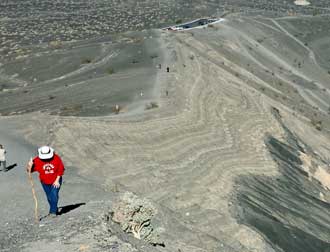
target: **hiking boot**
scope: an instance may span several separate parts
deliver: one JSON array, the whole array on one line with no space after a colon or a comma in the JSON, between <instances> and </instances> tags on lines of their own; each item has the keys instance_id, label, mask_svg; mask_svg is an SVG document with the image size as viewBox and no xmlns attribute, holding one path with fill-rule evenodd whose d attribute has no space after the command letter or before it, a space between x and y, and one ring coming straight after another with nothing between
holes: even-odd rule
<instances>
[{"instance_id":1,"label":"hiking boot","mask_svg":"<svg viewBox=\"0 0 330 252\"><path fill-rule=\"evenodd\" d=\"M40 221L48 221L46 220L50 221L48 220L53 219L57 217L57 215L53 213L50 213L46 215L41 217L39 220Z\"/></svg>"},{"instance_id":2,"label":"hiking boot","mask_svg":"<svg viewBox=\"0 0 330 252\"><path fill-rule=\"evenodd\" d=\"M47 218L56 218L57 216L57 214L53 213L49 213L47 216Z\"/></svg>"}]
</instances>

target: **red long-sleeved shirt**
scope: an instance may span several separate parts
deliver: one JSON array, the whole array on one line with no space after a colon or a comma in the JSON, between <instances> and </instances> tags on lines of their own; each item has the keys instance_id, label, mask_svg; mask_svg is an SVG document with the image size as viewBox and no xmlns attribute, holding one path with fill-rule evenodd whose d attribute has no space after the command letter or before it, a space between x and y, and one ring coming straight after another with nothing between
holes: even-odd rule
<instances>
[{"instance_id":1,"label":"red long-sleeved shirt","mask_svg":"<svg viewBox=\"0 0 330 252\"><path fill-rule=\"evenodd\" d=\"M39 177L41 182L45 184L53 184L58 176L62 176L64 173L64 166L62 161L58 155L54 154L53 158L50 160L43 160L36 156L33 160L33 167L32 172L36 171L39 172Z\"/></svg>"}]
</instances>

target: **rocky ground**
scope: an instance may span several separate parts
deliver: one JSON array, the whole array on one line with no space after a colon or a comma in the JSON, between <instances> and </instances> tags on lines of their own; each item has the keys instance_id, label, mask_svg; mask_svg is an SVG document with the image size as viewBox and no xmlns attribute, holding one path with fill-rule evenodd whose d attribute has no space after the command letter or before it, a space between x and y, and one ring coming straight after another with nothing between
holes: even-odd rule
<instances>
[{"instance_id":1,"label":"rocky ground","mask_svg":"<svg viewBox=\"0 0 330 252\"><path fill-rule=\"evenodd\" d=\"M7 205L2 226L0 250L7 251L88 251L213 251L290 252L294 251L313 252L329 252L330 218L328 214L330 198L329 141L329 99L330 94L327 43L330 37L328 16L284 16L284 10L281 15L255 15L251 12L227 14L225 21L205 28L176 33L161 31L146 32L141 41L128 33L121 38L121 43L107 45L95 57L110 56L114 46L120 50L127 41L139 41L139 47L132 46L132 56L138 47L157 48L160 58L153 57L153 51L146 51L139 63L129 63L135 56L115 63L120 71L111 73L108 80L121 79L123 72L138 84L136 72L140 68L142 81L150 81L149 93L153 96L140 101L140 105L149 105L138 111L127 100L121 113L109 115L113 104L97 112L96 107L87 111L83 106L65 114L58 108L67 93L70 104L83 104L92 98L99 102L107 90L103 83L104 71L96 72L100 79L98 92L82 83L81 93L64 91L61 85L84 82L88 67L95 67L94 62L81 64L82 74L64 69L70 73L62 80L63 72L54 75L54 90L46 73L45 80L11 90L12 98L2 102L8 91L1 91L1 104L1 135L12 132L6 139L8 147L28 141L18 152L24 153L19 168L37 146L47 143L52 145L63 158L68 168L61 199L64 205L85 203L54 219L44 219L37 225L33 223L33 207L31 197L27 195L28 185L19 187L9 199L4 192L0 201ZM292 3L287 3L296 11L328 11L321 2L310 1L309 7L297 7ZM15 168L2 176L3 181L27 182L19 169ZM39 110L36 102L23 98L25 88L48 98L40 101L44 111ZM60 92L56 98L49 99L47 88ZM2 68L4 74L16 67L7 62ZM129 92L140 94L141 86L135 90L133 84ZM46 211L45 202L41 200L41 213ZM16 207L14 199L28 208ZM170 66L170 73L165 72L164 66ZM255 6L267 2L254 1ZM18 100L23 99L24 111ZM88 42L88 47L100 45ZM156 68L161 61L162 69ZM261 14L256 6L253 10Z\"/></svg>"}]
</instances>

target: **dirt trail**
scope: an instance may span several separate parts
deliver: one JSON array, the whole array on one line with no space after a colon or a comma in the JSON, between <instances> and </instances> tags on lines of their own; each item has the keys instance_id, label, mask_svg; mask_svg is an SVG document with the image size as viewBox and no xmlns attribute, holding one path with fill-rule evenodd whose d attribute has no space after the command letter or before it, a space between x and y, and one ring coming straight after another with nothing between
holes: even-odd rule
<instances>
[{"instance_id":1,"label":"dirt trail","mask_svg":"<svg viewBox=\"0 0 330 252\"><path fill-rule=\"evenodd\" d=\"M2 119L1 121L0 136L1 142L5 147L7 151L7 166L11 169L7 172L0 172L0 197L1 205L6 207L0 207L0 225L3 227L9 222L13 220L17 217L25 218L33 213L33 202L31 190L25 170L26 161L35 153L35 147L29 144L20 136L15 133L8 124L4 123ZM38 188L38 192L40 192L40 188Z\"/></svg>"},{"instance_id":2,"label":"dirt trail","mask_svg":"<svg viewBox=\"0 0 330 252\"><path fill-rule=\"evenodd\" d=\"M10 247L16 244L23 244L30 241L31 242L36 238L31 235L34 234L39 235L38 232L42 232L42 228L38 230L38 224L34 224L34 202L32 196L31 187L25 169L26 162L32 156L36 154L37 147L28 143L20 133L15 128L16 123L1 119L0 136L1 142L5 147L7 151L7 164L10 170L6 172L0 172L0 200L1 204L0 213L0 225L1 229L0 234L0 251L19 251ZM75 168L71 166L66 166L66 171L64 177L64 182L61 189L59 206L64 214L57 218L62 219L69 218L72 214L76 215L90 210L97 202L109 199L109 193L104 191L104 189L94 181L78 176ZM39 206L39 217L42 218L48 213L49 207L39 181L37 174L33 174L33 178ZM48 220L44 219L39 223L40 227L54 224ZM22 235L30 229L34 230L29 236L25 237Z\"/></svg>"}]
</instances>

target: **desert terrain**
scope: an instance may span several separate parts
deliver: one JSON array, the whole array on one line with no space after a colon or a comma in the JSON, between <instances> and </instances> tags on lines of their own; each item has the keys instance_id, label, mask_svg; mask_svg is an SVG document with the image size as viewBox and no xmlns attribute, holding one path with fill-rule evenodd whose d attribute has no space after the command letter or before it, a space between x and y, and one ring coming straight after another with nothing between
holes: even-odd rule
<instances>
[{"instance_id":1,"label":"desert terrain","mask_svg":"<svg viewBox=\"0 0 330 252\"><path fill-rule=\"evenodd\" d=\"M52 2L53 13L46 12L50 3L39 4L35 1L10 1L0 4L1 27L0 102L0 142L6 146L10 171L0 173L1 208L0 251L114 251L118 252L147 251L207 252L211 251L256 252L330 252L330 143L330 53L328 45L330 34L329 10L327 2L310 0L306 3L261 1L206 1L201 4L197 1L109 1L100 1L65 1L64 5ZM47 214L47 204L40 185L34 175L41 221L34 223L34 204L24 163L35 154L37 147L45 144L52 145L64 160L66 171L60 194L60 215L54 219L41 218ZM201 28L184 31L166 31L159 28L204 16L222 17L224 21ZM70 15L70 8L78 8L80 14ZM22 18L28 9L33 18ZM23 12L14 13L15 7Z\"/></svg>"}]
</instances>

